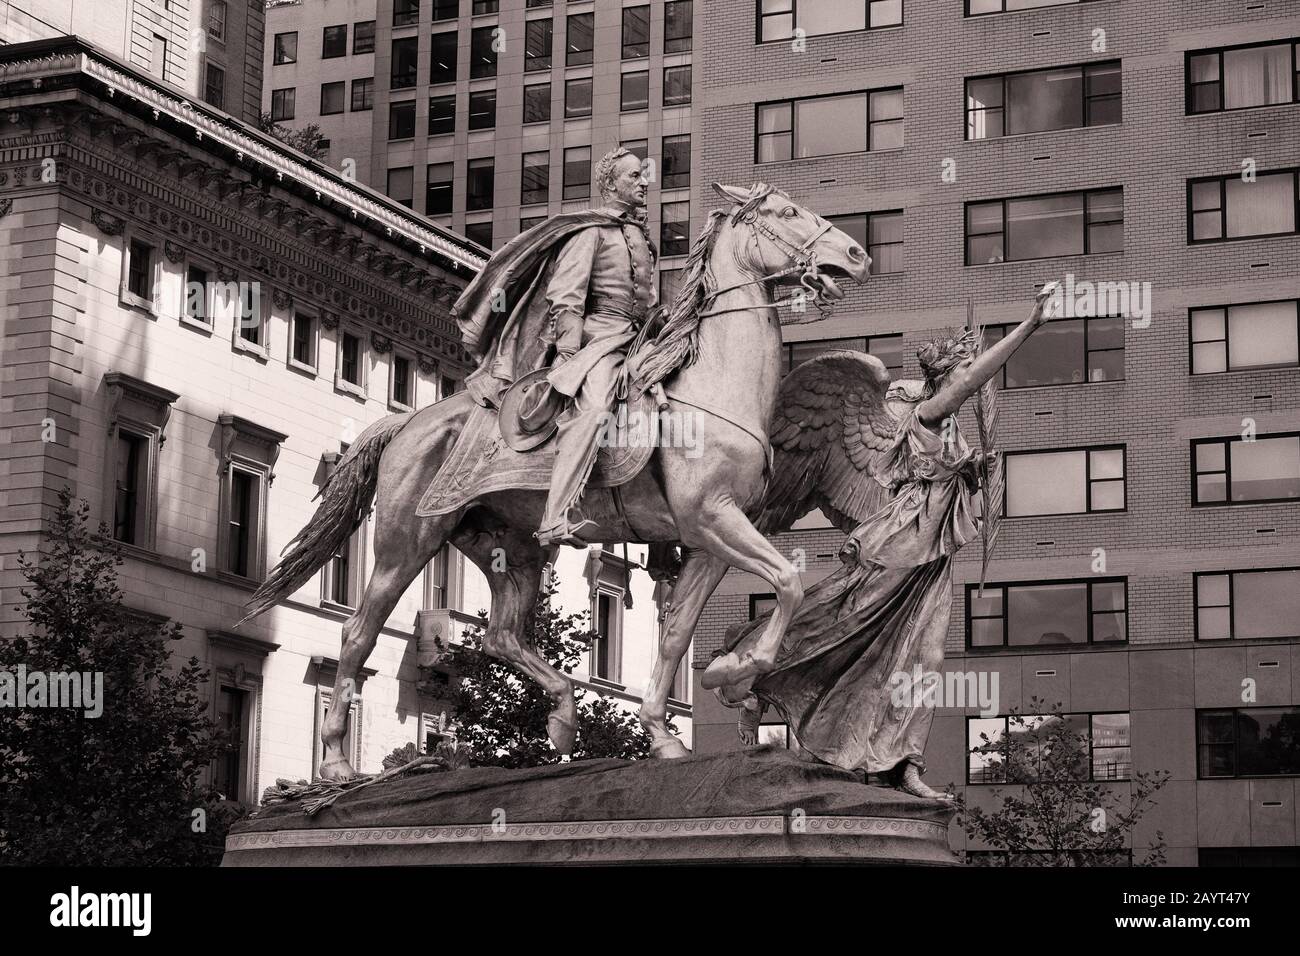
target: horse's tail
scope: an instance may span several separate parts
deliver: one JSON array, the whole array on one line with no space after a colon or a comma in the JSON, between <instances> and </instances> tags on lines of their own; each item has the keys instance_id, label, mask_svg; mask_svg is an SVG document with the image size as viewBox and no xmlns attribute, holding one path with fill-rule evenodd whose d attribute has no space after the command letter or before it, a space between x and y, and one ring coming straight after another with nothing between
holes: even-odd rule
<instances>
[{"instance_id":1,"label":"horse's tail","mask_svg":"<svg viewBox=\"0 0 1300 956\"><path fill-rule=\"evenodd\" d=\"M240 624L252 619L297 590L334 555L367 515L374 497L378 480L380 459L385 448L415 413L406 413L386 417L368 426L352 444L315 497L323 499L312 518L284 548L288 552L252 596Z\"/></svg>"}]
</instances>

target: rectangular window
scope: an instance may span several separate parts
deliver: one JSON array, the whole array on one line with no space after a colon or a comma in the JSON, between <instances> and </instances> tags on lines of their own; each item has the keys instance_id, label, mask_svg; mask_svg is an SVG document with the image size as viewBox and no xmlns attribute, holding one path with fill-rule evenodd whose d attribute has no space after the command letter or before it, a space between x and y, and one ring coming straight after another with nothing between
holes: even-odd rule
<instances>
[{"instance_id":1,"label":"rectangular window","mask_svg":"<svg viewBox=\"0 0 1300 956\"><path fill-rule=\"evenodd\" d=\"M494 160L490 158L470 160L468 164L467 187L467 210L472 211L490 209L494 206Z\"/></svg>"},{"instance_id":2,"label":"rectangular window","mask_svg":"<svg viewBox=\"0 0 1300 956\"><path fill-rule=\"evenodd\" d=\"M625 7L622 11L622 60L644 58L649 57L650 25L650 6L640 6L638 7Z\"/></svg>"},{"instance_id":3,"label":"rectangular window","mask_svg":"<svg viewBox=\"0 0 1300 956\"><path fill-rule=\"evenodd\" d=\"M967 0L966 7L966 16L975 16L1019 11L1043 7L1092 2L1094 0Z\"/></svg>"},{"instance_id":4,"label":"rectangular window","mask_svg":"<svg viewBox=\"0 0 1300 956\"><path fill-rule=\"evenodd\" d=\"M524 153L521 189L521 204L525 205L549 202L549 151Z\"/></svg>"},{"instance_id":5,"label":"rectangular window","mask_svg":"<svg viewBox=\"0 0 1300 956\"><path fill-rule=\"evenodd\" d=\"M413 405L413 384L412 365L410 360L403 356L394 354L391 369L391 403L410 409Z\"/></svg>"},{"instance_id":6,"label":"rectangular window","mask_svg":"<svg viewBox=\"0 0 1300 956\"><path fill-rule=\"evenodd\" d=\"M907 357L904 347L904 340L901 334L865 337L861 336L785 343L782 347L783 361L783 375L805 362L829 351L848 350L867 352L881 361L893 379L900 377Z\"/></svg>"},{"instance_id":7,"label":"rectangular window","mask_svg":"<svg viewBox=\"0 0 1300 956\"><path fill-rule=\"evenodd\" d=\"M620 110L624 112L648 109L648 82L649 72L643 71L630 73L622 73L621 78L620 101Z\"/></svg>"},{"instance_id":8,"label":"rectangular window","mask_svg":"<svg viewBox=\"0 0 1300 956\"><path fill-rule=\"evenodd\" d=\"M431 51L431 70L430 81L433 85L455 82L458 62L457 33L452 32L433 33Z\"/></svg>"},{"instance_id":9,"label":"rectangular window","mask_svg":"<svg viewBox=\"0 0 1300 956\"><path fill-rule=\"evenodd\" d=\"M1201 710L1197 712L1198 779L1286 776L1300 775L1300 707L1262 708Z\"/></svg>"},{"instance_id":10,"label":"rectangular window","mask_svg":"<svg viewBox=\"0 0 1300 956\"><path fill-rule=\"evenodd\" d=\"M903 21L903 0L758 0L758 42L791 40L796 28L802 29L805 36L812 36L851 32L901 25Z\"/></svg>"},{"instance_id":11,"label":"rectangular window","mask_svg":"<svg viewBox=\"0 0 1300 956\"><path fill-rule=\"evenodd\" d=\"M1020 72L966 80L967 140L979 140L1010 135L1120 123L1122 116L1122 85L1120 60L1085 65Z\"/></svg>"},{"instance_id":12,"label":"rectangular window","mask_svg":"<svg viewBox=\"0 0 1300 956\"><path fill-rule=\"evenodd\" d=\"M274 122L294 119L296 110L296 87L272 90L270 118Z\"/></svg>"},{"instance_id":13,"label":"rectangular window","mask_svg":"<svg viewBox=\"0 0 1300 956\"><path fill-rule=\"evenodd\" d=\"M374 77L354 79L351 82L351 100L350 107L351 111L364 111L373 109L374 95Z\"/></svg>"},{"instance_id":14,"label":"rectangular window","mask_svg":"<svg viewBox=\"0 0 1300 956\"><path fill-rule=\"evenodd\" d=\"M671 136L665 136L662 141L662 189L689 188L691 169L691 136L686 134Z\"/></svg>"},{"instance_id":15,"label":"rectangular window","mask_svg":"<svg viewBox=\"0 0 1300 956\"><path fill-rule=\"evenodd\" d=\"M1038 329L1010 358L996 378L1002 387L1010 389L1101 382L1121 380L1125 377L1124 352L1124 319L1119 317L1103 317L1072 319L1054 319ZM1014 324L984 326L985 344L991 346L1015 328Z\"/></svg>"},{"instance_id":16,"label":"rectangular window","mask_svg":"<svg viewBox=\"0 0 1300 956\"><path fill-rule=\"evenodd\" d=\"M643 162L648 158L648 140L643 139L620 142L620 147L626 149Z\"/></svg>"},{"instance_id":17,"label":"rectangular window","mask_svg":"<svg viewBox=\"0 0 1300 956\"><path fill-rule=\"evenodd\" d=\"M594 38L594 13L570 14L566 20L566 66L591 64L593 60Z\"/></svg>"},{"instance_id":18,"label":"rectangular window","mask_svg":"<svg viewBox=\"0 0 1300 956\"><path fill-rule=\"evenodd\" d=\"M352 583L354 575L353 564L351 559L354 543L351 536L342 541L335 552L331 555L328 568L328 580L327 599L338 606L353 607L352 590Z\"/></svg>"},{"instance_id":19,"label":"rectangular window","mask_svg":"<svg viewBox=\"0 0 1300 956\"><path fill-rule=\"evenodd\" d=\"M231 466L229 491L230 497L227 521L227 569L230 573L244 577L251 577L255 572L256 564L254 550L257 539L255 521L258 514L257 496L259 481L258 475Z\"/></svg>"},{"instance_id":20,"label":"rectangular window","mask_svg":"<svg viewBox=\"0 0 1300 956\"><path fill-rule=\"evenodd\" d=\"M239 283L239 290L236 302L238 337L242 342L261 347L263 340L263 320L260 283L244 281Z\"/></svg>"},{"instance_id":21,"label":"rectangular window","mask_svg":"<svg viewBox=\"0 0 1300 956\"><path fill-rule=\"evenodd\" d=\"M861 248L866 249L871 259L870 275L903 273L903 256L904 238L902 209L876 212L825 217L829 222L855 240Z\"/></svg>"},{"instance_id":22,"label":"rectangular window","mask_svg":"<svg viewBox=\"0 0 1300 956\"><path fill-rule=\"evenodd\" d=\"M469 109L468 126L469 130L493 129L496 125L496 110L497 96L495 88L490 90L472 91L469 96Z\"/></svg>"},{"instance_id":23,"label":"rectangular window","mask_svg":"<svg viewBox=\"0 0 1300 956\"><path fill-rule=\"evenodd\" d=\"M290 336L291 336L290 355L294 363L314 370L317 365L317 326L316 319L310 315L295 311L292 318Z\"/></svg>"},{"instance_id":24,"label":"rectangular window","mask_svg":"<svg viewBox=\"0 0 1300 956\"><path fill-rule=\"evenodd\" d=\"M322 84L320 90L320 115L330 115L343 113L345 103L345 87L344 80Z\"/></svg>"},{"instance_id":25,"label":"rectangular window","mask_svg":"<svg viewBox=\"0 0 1300 956\"><path fill-rule=\"evenodd\" d=\"M525 86L524 90L523 123L532 123L549 122L551 117L551 83L545 83Z\"/></svg>"},{"instance_id":26,"label":"rectangular window","mask_svg":"<svg viewBox=\"0 0 1300 956\"><path fill-rule=\"evenodd\" d=\"M665 67L663 73L663 107L691 104L692 98L692 69L690 65Z\"/></svg>"},{"instance_id":27,"label":"rectangular window","mask_svg":"<svg viewBox=\"0 0 1300 956\"><path fill-rule=\"evenodd\" d=\"M282 65L297 63L297 49L298 35L296 31L276 34L273 41L273 65Z\"/></svg>"},{"instance_id":28,"label":"rectangular window","mask_svg":"<svg viewBox=\"0 0 1300 956\"><path fill-rule=\"evenodd\" d=\"M224 70L215 64L208 62L205 66L205 84L204 101L218 109L224 109L224 97L225 75Z\"/></svg>"},{"instance_id":29,"label":"rectangular window","mask_svg":"<svg viewBox=\"0 0 1300 956\"><path fill-rule=\"evenodd\" d=\"M1257 174L1251 181L1244 180L1240 174L1188 181L1188 236L1191 243L1220 241L1230 239L1295 234L1300 216L1300 197L1297 192L1297 171L1290 170Z\"/></svg>"},{"instance_id":30,"label":"rectangular window","mask_svg":"<svg viewBox=\"0 0 1300 956\"><path fill-rule=\"evenodd\" d=\"M324 59L342 57L347 54L347 24L323 27L322 51L321 58Z\"/></svg>"},{"instance_id":31,"label":"rectangular window","mask_svg":"<svg viewBox=\"0 0 1300 956\"><path fill-rule=\"evenodd\" d=\"M415 126L416 110L415 101L394 102L390 104L388 135L388 140L395 140L413 138L415 133Z\"/></svg>"},{"instance_id":32,"label":"rectangular window","mask_svg":"<svg viewBox=\"0 0 1300 956\"><path fill-rule=\"evenodd\" d=\"M394 0L393 7L393 27L413 26L418 24L419 16L419 0Z\"/></svg>"},{"instance_id":33,"label":"rectangular window","mask_svg":"<svg viewBox=\"0 0 1300 956\"><path fill-rule=\"evenodd\" d=\"M437 135L455 132L455 93L441 96L431 96L429 100L428 134Z\"/></svg>"},{"instance_id":34,"label":"rectangular window","mask_svg":"<svg viewBox=\"0 0 1300 956\"><path fill-rule=\"evenodd\" d=\"M352 54L364 54L373 53L375 49L375 20L355 22L353 28L353 41Z\"/></svg>"},{"instance_id":35,"label":"rectangular window","mask_svg":"<svg viewBox=\"0 0 1300 956\"><path fill-rule=\"evenodd\" d=\"M1190 310L1189 320L1192 375L1252 369L1294 368L1300 365L1300 311L1296 300L1254 303Z\"/></svg>"},{"instance_id":36,"label":"rectangular window","mask_svg":"<svg viewBox=\"0 0 1300 956\"><path fill-rule=\"evenodd\" d=\"M982 598L977 584L967 585L966 646L971 649L1062 644L1122 643L1127 641L1127 613L1126 578L1065 582L985 585Z\"/></svg>"},{"instance_id":37,"label":"rectangular window","mask_svg":"<svg viewBox=\"0 0 1300 956\"><path fill-rule=\"evenodd\" d=\"M1295 500L1300 497L1300 434L1256 435L1250 440L1240 437L1204 439L1192 442L1193 505L1224 504Z\"/></svg>"},{"instance_id":38,"label":"rectangular window","mask_svg":"<svg viewBox=\"0 0 1300 956\"><path fill-rule=\"evenodd\" d=\"M452 213L454 168L452 163L428 164L426 174L426 196L425 213L430 216L443 215Z\"/></svg>"},{"instance_id":39,"label":"rectangular window","mask_svg":"<svg viewBox=\"0 0 1300 956\"><path fill-rule=\"evenodd\" d=\"M129 243L127 278L127 290L131 295L151 303L153 298L154 273L155 269L155 251L153 246L140 240L132 239Z\"/></svg>"},{"instance_id":40,"label":"rectangular window","mask_svg":"<svg viewBox=\"0 0 1300 956\"><path fill-rule=\"evenodd\" d=\"M1059 754L1051 766L1067 772L1067 779L1089 782L1129 780L1132 773L1129 713L1080 713L1076 714L1007 716L988 718L967 718L968 748L968 785L1023 783L1055 778L1045 775L1044 761L1054 734L1060 733L1063 740L1080 748L1071 760L1063 760ZM1007 734L1012 734L1016 741L1008 745ZM1014 765L1007 767L1008 754ZM1064 721L1066 726L1062 729L1057 721Z\"/></svg>"},{"instance_id":41,"label":"rectangular window","mask_svg":"<svg viewBox=\"0 0 1300 956\"><path fill-rule=\"evenodd\" d=\"M493 223L490 219L486 221L466 224L465 233L466 238L487 249L491 249L493 244Z\"/></svg>"},{"instance_id":42,"label":"rectangular window","mask_svg":"<svg viewBox=\"0 0 1300 956\"><path fill-rule=\"evenodd\" d=\"M191 321L207 325L213 324L209 306L209 272L200 266L189 264L185 270L186 283L184 298L183 315Z\"/></svg>"},{"instance_id":43,"label":"rectangular window","mask_svg":"<svg viewBox=\"0 0 1300 956\"><path fill-rule=\"evenodd\" d=\"M387 170L387 195L397 202L413 208L413 167L402 167Z\"/></svg>"},{"instance_id":44,"label":"rectangular window","mask_svg":"<svg viewBox=\"0 0 1300 956\"><path fill-rule=\"evenodd\" d=\"M574 147L565 149L564 154L563 187L563 199L568 200L589 198L591 194L591 147Z\"/></svg>"},{"instance_id":45,"label":"rectangular window","mask_svg":"<svg viewBox=\"0 0 1300 956\"><path fill-rule=\"evenodd\" d=\"M409 37L393 40L391 51L392 55L390 88L394 90L414 87L417 83L418 61L418 37Z\"/></svg>"},{"instance_id":46,"label":"rectangular window","mask_svg":"<svg viewBox=\"0 0 1300 956\"><path fill-rule=\"evenodd\" d=\"M670 0L664 4L664 53L668 54L691 51L692 47L693 33L693 0Z\"/></svg>"},{"instance_id":47,"label":"rectangular window","mask_svg":"<svg viewBox=\"0 0 1300 956\"><path fill-rule=\"evenodd\" d=\"M1186 109L1189 114L1206 113L1300 102L1300 42L1288 40L1248 46L1189 52L1186 61Z\"/></svg>"},{"instance_id":48,"label":"rectangular window","mask_svg":"<svg viewBox=\"0 0 1300 956\"><path fill-rule=\"evenodd\" d=\"M972 203L966 205L966 265L1032 260L1058 256L1098 254L1123 251L1123 192L1121 188L1075 193L1052 194Z\"/></svg>"},{"instance_id":49,"label":"rectangular window","mask_svg":"<svg viewBox=\"0 0 1300 956\"><path fill-rule=\"evenodd\" d=\"M519 233L525 232L541 224L549 218L545 215L539 215L537 216L521 216L519 223Z\"/></svg>"},{"instance_id":50,"label":"rectangular window","mask_svg":"<svg viewBox=\"0 0 1300 956\"><path fill-rule=\"evenodd\" d=\"M1199 573L1194 576L1196 619L1196 639L1201 640L1219 640L1300 637L1300 568Z\"/></svg>"},{"instance_id":51,"label":"rectangular window","mask_svg":"<svg viewBox=\"0 0 1300 956\"><path fill-rule=\"evenodd\" d=\"M226 37L226 27L228 7L225 0L209 0L207 7L206 29L208 36L218 41L224 42Z\"/></svg>"},{"instance_id":52,"label":"rectangular window","mask_svg":"<svg viewBox=\"0 0 1300 956\"><path fill-rule=\"evenodd\" d=\"M1005 457L1006 483L1006 515L1010 517L1073 514L1126 510L1125 446L1112 446L1071 450L1008 453Z\"/></svg>"},{"instance_id":53,"label":"rectangular window","mask_svg":"<svg viewBox=\"0 0 1300 956\"><path fill-rule=\"evenodd\" d=\"M164 37L154 33L151 48L150 73L162 79L166 79L166 61L167 43Z\"/></svg>"},{"instance_id":54,"label":"rectangular window","mask_svg":"<svg viewBox=\"0 0 1300 956\"><path fill-rule=\"evenodd\" d=\"M603 590L598 590L594 604L593 619L595 636L592 641L590 668L591 675L608 681L617 682L620 677L619 646L621 638L622 604L619 595Z\"/></svg>"},{"instance_id":55,"label":"rectangular window","mask_svg":"<svg viewBox=\"0 0 1300 956\"><path fill-rule=\"evenodd\" d=\"M756 161L760 163L896 148L903 145L903 92L901 88L757 104L756 109Z\"/></svg>"},{"instance_id":56,"label":"rectangular window","mask_svg":"<svg viewBox=\"0 0 1300 956\"><path fill-rule=\"evenodd\" d=\"M498 12L499 8L499 4L498 0L473 0L471 11L472 16L494 13Z\"/></svg>"},{"instance_id":57,"label":"rectangular window","mask_svg":"<svg viewBox=\"0 0 1300 956\"><path fill-rule=\"evenodd\" d=\"M525 72L530 72L550 69L553 61L553 19L527 20L525 31Z\"/></svg>"},{"instance_id":58,"label":"rectangular window","mask_svg":"<svg viewBox=\"0 0 1300 956\"><path fill-rule=\"evenodd\" d=\"M362 341L358 335L348 332L343 332L340 337L339 354L339 374L342 381L358 387L362 386Z\"/></svg>"},{"instance_id":59,"label":"rectangular window","mask_svg":"<svg viewBox=\"0 0 1300 956\"><path fill-rule=\"evenodd\" d=\"M149 438L131 433L118 428L117 441L113 538L127 544L134 544L143 540L141 524L145 511L143 496L146 492L149 445Z\"/></svg>"},{"instance_id":60,"label":"rectangular window","mask_svg":"<svg viewBox=\"0 0 1300 956\"><path fill-rule=\"evenodd\" d=\"M458 19L459 15L460 0L432 0L432 21L435 22Z\"/></svg>"},{"instance_id":61,"label":"rectangular window","mask_svg":"<svg viewBox=\"0 0 1300 956\"><path fill-rule=\"evenodd\" d=\"M498 54L495 45L494 33L497 28L493 26L474 28L471 33L470 56L470 79L495 77L497 73Z\"/></svg>"},{"instance_id":62,"label":"rectangular window","mask_svg":"<svg viewBox=\"0 0 1300 956\"><path fill-rule=\"evenodd\" d=\"M226 733L226 743L213 765L212 786L228 800L244 800L245 780L246 774L244 768L248 748L247 731L249 723L249 695L247 691L221 685L218 693L217 708L217 724Z\"/></svg>"},{"instance_id":63,"label":"rectangular window","mask_svg":"<svg viewBox=\"0 0 1300 956\"><path fill-rule=\"evenodd\" d=\"M661 210L660 254L664 257L688 255L690 248L690 206L689 201L662 203Z\"/></svg>"},{"instance_id":64,"label":"rectangular window","mask_svg":"<svg viewBox=\"0 0 1300 956\"><path fill-rule=\"evenodd\" d=\"M565 119L588 117L592 115L592 77L565 80Z\"/></svg>"}]
</instances>

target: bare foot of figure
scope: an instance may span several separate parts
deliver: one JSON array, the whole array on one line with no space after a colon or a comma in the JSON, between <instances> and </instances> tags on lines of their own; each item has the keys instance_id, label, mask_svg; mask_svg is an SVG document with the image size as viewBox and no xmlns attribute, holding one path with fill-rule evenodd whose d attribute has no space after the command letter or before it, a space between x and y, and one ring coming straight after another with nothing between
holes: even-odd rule
<instances>
[{"instance_id":1,"label":"bare foot of figure","mask_svg":"<svg viewBox=\"0 0 1300 956\"><path fill-rule=\"evenodd\" d=\"M919 769L916 764L909 760L904 762L903 770L897 777L896 788L917 797L945 801L951 801L955 799L951 793L936 791L921 781Z\"/></svg>"},{"instance_id":2,"label":"bare foot of figure","mask_svg":"<svg viewBox=\"0 0 1300 956\"><path fill-rule=\"evenodd\" d=\"M341 755L331 756L327 755L318 769L318 779L325 782L343 782L355 778L358 774L347 759Z\"/></svg>"}]
</instances>

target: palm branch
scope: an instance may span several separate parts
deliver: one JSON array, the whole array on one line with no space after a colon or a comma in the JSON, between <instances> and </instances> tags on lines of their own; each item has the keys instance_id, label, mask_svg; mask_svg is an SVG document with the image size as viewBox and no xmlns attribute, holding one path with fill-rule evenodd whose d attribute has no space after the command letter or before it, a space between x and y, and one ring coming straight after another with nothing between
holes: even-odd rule
<instances>
[{"instance_id":1,"label":"palm branch","mask_svg":"<svg viewBox=\"0 0 1300 956\"><path fill-rule=\"evenodd\" d=\"M1001 526L1004 480L1003 463L1000 455L989 459L989 453L996 453L997 429L999 412L997 383L995 375L982 385L976 396L976 413L981 449L984 457L982 464L982 560L979 595L982 599L989 564ZM967 326L973 330L979 338L981 351L983 349L982 329L975 325L972 301L967 299Z\"/></svg>"}]
</instances>

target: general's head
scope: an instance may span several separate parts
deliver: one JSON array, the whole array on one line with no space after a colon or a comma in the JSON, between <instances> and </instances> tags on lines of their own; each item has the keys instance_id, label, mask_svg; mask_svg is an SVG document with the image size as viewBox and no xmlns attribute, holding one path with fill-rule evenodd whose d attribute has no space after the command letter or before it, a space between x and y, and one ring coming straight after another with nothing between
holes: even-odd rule
<instances>
[{"instance_id":1,"label":"general's head","mask_svg":"<svg viewBox=\"0 0 1300 956\"><path fill-rule=\"evenodd\" d=\"M607 202L620 201L634 207L644 207L647 201L648 179L640 159L625 148L620 147L605 154L597 165L595 179L602 201Z\"/></svg>"}]
</instances>

